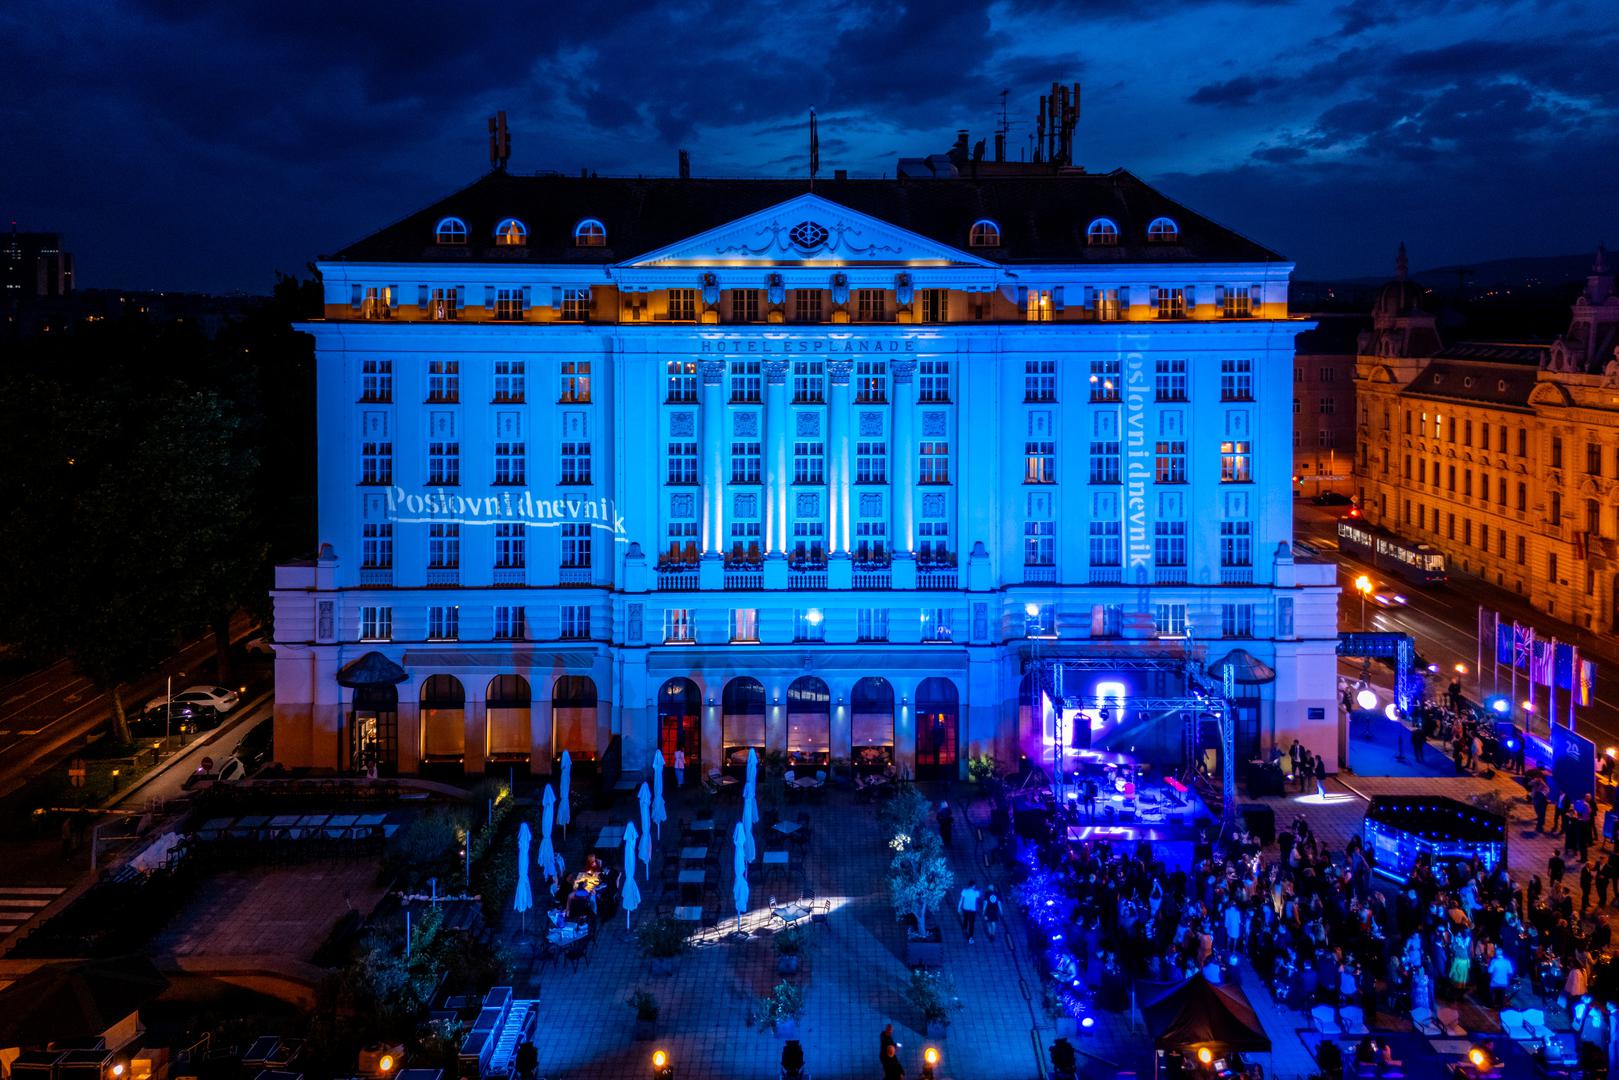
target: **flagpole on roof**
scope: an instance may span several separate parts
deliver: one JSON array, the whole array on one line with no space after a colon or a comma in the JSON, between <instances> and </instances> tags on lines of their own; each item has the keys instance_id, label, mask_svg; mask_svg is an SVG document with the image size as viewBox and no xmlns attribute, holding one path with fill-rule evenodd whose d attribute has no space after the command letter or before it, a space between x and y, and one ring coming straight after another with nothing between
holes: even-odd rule
<instances>
[{"instance_id":1,"label":"flagpole on roof","mask_svg":"<svg viewBox=\"0 0 1619 1080\"><path fill-rule=\"evenodd\" d=\"M819 146L817 120L815 108L811 106L809 116L809 188L812 193L814 184L819 167Z\"/></svg>"}]
</instances>

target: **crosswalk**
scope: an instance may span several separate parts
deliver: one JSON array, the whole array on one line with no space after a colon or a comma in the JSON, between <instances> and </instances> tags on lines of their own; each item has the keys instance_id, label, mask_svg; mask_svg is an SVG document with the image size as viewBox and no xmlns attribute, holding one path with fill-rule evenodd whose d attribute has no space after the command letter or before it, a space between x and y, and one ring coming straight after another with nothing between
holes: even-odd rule
<instances>
[{"instance_id":1,"label":"crosswalk","mask_svg":"<svg viewBox=\"0 0 1619 1080\"><path fill-rule=\"evenodd\" d=\"M62 887L42 887L6 886L0 885L0 939L4 939L41 911L65 891Z\"/></svg>"}]
</instances>

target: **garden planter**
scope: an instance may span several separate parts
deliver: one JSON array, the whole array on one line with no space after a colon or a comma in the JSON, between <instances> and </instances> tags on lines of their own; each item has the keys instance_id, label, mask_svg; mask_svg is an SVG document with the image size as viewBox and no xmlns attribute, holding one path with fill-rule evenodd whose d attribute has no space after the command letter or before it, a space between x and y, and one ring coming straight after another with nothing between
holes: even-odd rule
<instances>
[{"instance_id":1,"label":"garden planter","mask_svg":"<svg viewBox=\"0 0 1619 1080\"><path fill-rule=\"evenodd\" d=\"M907 936L905 961L908 967L938 967L942 965L943 955L942 935L935 930L926 940Z\"/></svg>"},{"instance_id":2,"label":"garden planter","mask_svg":"<svg viewBox=\"0 0 1619 1080\"><path fill-rule=\"evenodd\" d=\"M638 1042L656 1039L656 1021L636 1019L633 1026L633 1039Z\"/></svg>"}]
</instances>

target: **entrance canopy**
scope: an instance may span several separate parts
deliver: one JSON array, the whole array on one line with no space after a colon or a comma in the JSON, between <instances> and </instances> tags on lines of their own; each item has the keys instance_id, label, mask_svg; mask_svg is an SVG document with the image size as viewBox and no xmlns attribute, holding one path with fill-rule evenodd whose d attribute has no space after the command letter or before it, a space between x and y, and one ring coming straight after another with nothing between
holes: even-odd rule
<instances>
[{"instance_id":1,"label":"entrance canopy","mask_svg":"<svg viewBox=\"0 0 1619 1080\"><path fill-rule=\"evenodd\" d=\"M1238 987L1211 983L1200 973L1148 1000L1141 1008L1156 1050L1193 1051L1206 1047L1213 1051L1270 1052L1272 1045L1247 999Z\"/></svg>"},{"instance_id":2,"label":"entrance canopy","mask_svg":"<svg viewBox=\"0 0 1619 1080\"><path fill-rule=\"evenodd\" d=\"M335 677L340 685L352 688L398 684L410 677L403 668L379 652L371 651L344 666Z\"/></svg>"}]
</instances>

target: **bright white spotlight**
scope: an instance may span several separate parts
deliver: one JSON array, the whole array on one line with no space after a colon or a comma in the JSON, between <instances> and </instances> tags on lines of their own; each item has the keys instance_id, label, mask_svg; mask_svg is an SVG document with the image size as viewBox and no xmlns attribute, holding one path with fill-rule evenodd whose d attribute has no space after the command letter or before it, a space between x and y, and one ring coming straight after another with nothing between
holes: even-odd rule
<instances>
[{"instance_id":1,"label":"bright white spotlight","mask_svg":"<svg viewBox=\"0 0 1619 1080\"><path fill-rule=\"evenodd\" d=\"M1355 699L1358 706L1364 710L1370 710L1375 708L1377 704L1377 696L1371 689L1362 689L1356 695Z\"/></svg>"}]
</instances>

